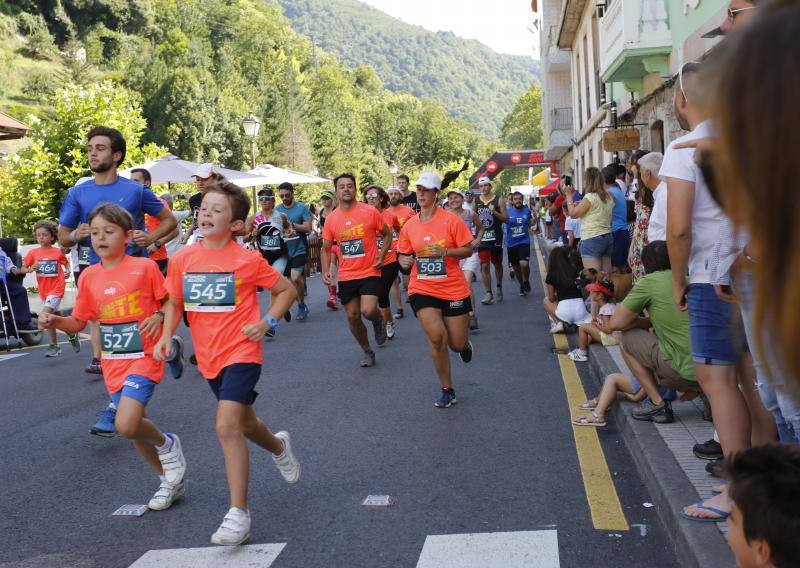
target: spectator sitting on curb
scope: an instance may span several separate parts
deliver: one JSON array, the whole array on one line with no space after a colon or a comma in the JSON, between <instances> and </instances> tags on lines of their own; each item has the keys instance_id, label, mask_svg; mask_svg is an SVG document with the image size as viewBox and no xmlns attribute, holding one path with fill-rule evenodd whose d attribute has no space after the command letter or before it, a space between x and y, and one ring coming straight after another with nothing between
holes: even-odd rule
<instances>
[{"instance_id":1,"label":"spectator sitting on curb","mask_svg":"<svg viewBox=\"0 0 800 568\"><path fill-rule=\"evenodd\" d=\"M609 323L608 329L622 331L621 350L624 360L646 392L649 399L640 407L633 411L634 418L665 423L674 421L670 402L659 393L658 385L688 393L702 392L696 380L691 349L688 315L677 307L673 300L672 276L666 242L656 240L645 247L642 254L642 261L647 274L631 291L615 312ZM646 309L649 317L639 317L640 313ZM655 335L648 330L651 326L655 329Z\"/></svg>"},{"instance_id":2,"label":"spectator sitting on curb","mask_svg":"<svg viewBox=\"0 0 800 568\"><path fill-rule=\"evenodd\" d=\"M729 495L733 503L728 521L728 540L739 566L743 568L775 568L795 566L800 555L800 541L797 537L800 532L800 494L797 490L797 481L800 477L800 449L797 445L765 444L735 454L727 467L727 477L730 481Z\"/></svg>"}]
</instances>

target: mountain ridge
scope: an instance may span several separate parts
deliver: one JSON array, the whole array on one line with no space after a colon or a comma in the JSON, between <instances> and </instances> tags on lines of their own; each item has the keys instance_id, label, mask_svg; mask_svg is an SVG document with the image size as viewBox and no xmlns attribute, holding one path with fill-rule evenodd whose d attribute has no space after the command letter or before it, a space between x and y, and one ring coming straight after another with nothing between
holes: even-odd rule
<instances>
[{"instance_id":1,"label":"mountain ridge","mask_svg":"<svg viewBox=\"0 0 800 568\"><path fill-rule=\"evenodd\" d=\"M336 54L342 61L351 66L368 65L373 67L385 87L394 92L408 92L418 97L440 100L453 116L471 123L484 134L497 139L504 118L517 100L538 77L538 61L530 57L497 53L477 40L462 38L450 31L433 32L389 15L371 6L355 0L267 0L280 6L296 31L312 39L318 47Z\"/></svg>"}]
</instances>

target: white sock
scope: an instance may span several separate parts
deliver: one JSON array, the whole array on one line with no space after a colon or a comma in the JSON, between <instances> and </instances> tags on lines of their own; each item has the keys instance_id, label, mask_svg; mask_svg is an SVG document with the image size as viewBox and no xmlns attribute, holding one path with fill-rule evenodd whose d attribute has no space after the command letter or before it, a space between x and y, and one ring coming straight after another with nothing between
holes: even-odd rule
<instances>
[{"instance_id":1,"label":"white sock","mask_svg":"<svg viewBox=\"0 0 800 568\"><path fill-rule=\"evenodd\" d=\"M165 438L165 443L160 446L156 446L157 453L166 453L171 449L173 444L173 440L169 433L164 434Z\"/></svg>"}]
</instances>

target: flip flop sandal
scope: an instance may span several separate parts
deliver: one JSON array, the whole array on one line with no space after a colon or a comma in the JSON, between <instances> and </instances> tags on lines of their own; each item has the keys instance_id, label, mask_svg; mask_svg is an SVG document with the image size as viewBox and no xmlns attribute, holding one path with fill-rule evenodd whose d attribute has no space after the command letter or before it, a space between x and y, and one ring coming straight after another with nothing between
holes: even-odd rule
<instances>
[{"instance_id":1,"label":"flip flop sandal","mask_svg":"<svg viewBox=\"0 0 800 568\"><path fill-rule=\"evenodd\" d=\"M603 418L601 421L593 411L591 416L583 416L576 419L572 420L573 425L581 426L602 427L606 426L606 422Z\"/></svg>"},{"instance_id":2,"label":"flip flop sandal","mask_svg":"<svg viewBox=\"0 0 800 568\"><path fill-rule=\"evenodd\" d=\"M716 508L705 505L702 502L691 505L695 507L721 516L717 518L706 518L693 516L686 514L682 509L680 512L680 516L688 520L696 522L712 523L717 522L722 522L726 521L730 513L721 510Z\"/></svg>"},{"instance_id":3,"label":"flip flop sandal","mask_svg":"<svg viewBox=\"0 0 800 568\"><path fill-rule=\"evenodd\" d=\"M595 409L597 405L597 400L595 399L591 399L593 400L588 400L584 402L579 405L579 408L583 410L591 410Z\"/></svg>"}]
</instances>

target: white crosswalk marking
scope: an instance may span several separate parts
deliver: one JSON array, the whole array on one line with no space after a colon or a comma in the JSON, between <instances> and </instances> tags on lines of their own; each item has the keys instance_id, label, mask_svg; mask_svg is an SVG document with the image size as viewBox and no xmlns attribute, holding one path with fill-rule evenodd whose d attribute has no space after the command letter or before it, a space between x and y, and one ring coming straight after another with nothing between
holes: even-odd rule
<instances>
[{"instance_id":1,"label":"white crosswalk marking","mask_svg":"<svg viewBox=\"0 0 800 568\"><path fill-rule=\"evenodd\" d=\"M442 535L432 535L427 537L416 568L560 568L557 535L557 530L543 530L531 531Z\"/></svg>"},{"instance_id":2,"label":"white crosswalk marking","mask_svg":"<svg viewBox=\"0 0 800 568\"><path fill-rule=\"evenodd\" d=\"M274 544L261 544L230 547L219 546L198 548L154 550L149 551L132 564L129 568L250 568L269 568L284 548L287 543L276 543Z\"/></svg>"},{"instance_id":3,"label":"white crosswalk marking","mask_svg":"<svg viewBox=\"0 0 800 568\"><path fill-rule=\"evenodd\" d=\"M27 353L16 353L12 354L0 354L0 362L1 362L12 359L17 357L21 357L29 354Z\"/></svg>"}]
</instances>

